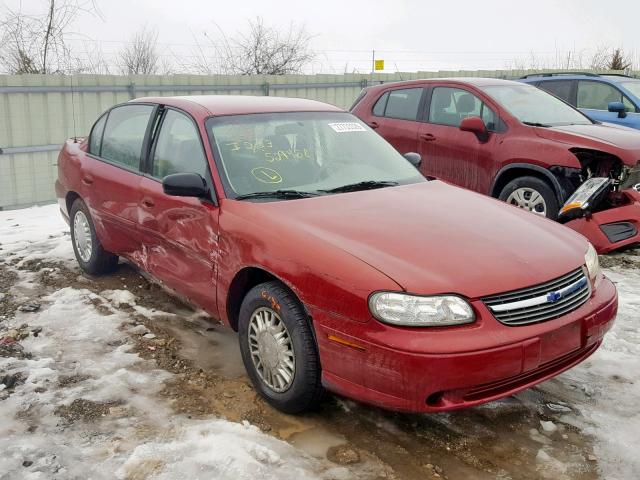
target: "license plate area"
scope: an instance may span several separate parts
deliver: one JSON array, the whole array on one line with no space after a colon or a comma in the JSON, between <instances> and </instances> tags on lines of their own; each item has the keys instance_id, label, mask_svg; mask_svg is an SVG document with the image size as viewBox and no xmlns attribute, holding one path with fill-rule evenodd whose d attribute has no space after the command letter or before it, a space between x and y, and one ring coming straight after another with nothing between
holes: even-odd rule
<instances>
[{"instance_id":1,"label":"license plate area","mask_svg":"<svg viewBox=\"0 0 640 480\"><path fill-rule=\"evenodd\" d=\"M574 322L566 326L548 333L540 338L540 363L543 364L554 360L581 348L581 327L579 322Z\"/></svg>"}]
</instances>

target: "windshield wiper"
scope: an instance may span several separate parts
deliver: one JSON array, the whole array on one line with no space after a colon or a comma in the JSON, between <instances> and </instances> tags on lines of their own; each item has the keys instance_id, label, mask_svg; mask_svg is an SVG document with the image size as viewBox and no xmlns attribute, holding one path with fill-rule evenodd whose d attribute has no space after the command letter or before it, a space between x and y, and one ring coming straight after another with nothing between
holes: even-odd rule
<instances>
[{"instance_id":1,"label":"windshield wiper","mask_svg":"<svg viewBox=\"0 0 640 480\"><path fill-rule=\"evenodd\" d=\"M551 125L535 122L523 121L522 123L529 126L540 127L546 128L551 127Z\"/></svg>"},{"instance_id":2,"label":"windshield wiper","mask_svg":"<svg viewBox=\"0 0 640 480\"><path fill-rule=\"evenodd\" d=\"M265 198L288 199L294 199L314 197L320 195L319 193L299 191L297 190L276 190L274 191L266 191L249 193L236 196L234 200L240 200L256 198Z\"/></svg>"},{"instance_id":3,"label":"windshield wiper","mask_svg":"<svg viewBox=\"0 0 640 480\"><path fill-rule=\"evenodd\" d=\"M331 188L327 190L318 190L319 192L332 193L355 192L359 190L372 190L376 188L392 187L399 184L398 183L390 180L366 180L363 182L351 183L347 185L342 185L341 187Z\"/></svg>"}]
</instances>

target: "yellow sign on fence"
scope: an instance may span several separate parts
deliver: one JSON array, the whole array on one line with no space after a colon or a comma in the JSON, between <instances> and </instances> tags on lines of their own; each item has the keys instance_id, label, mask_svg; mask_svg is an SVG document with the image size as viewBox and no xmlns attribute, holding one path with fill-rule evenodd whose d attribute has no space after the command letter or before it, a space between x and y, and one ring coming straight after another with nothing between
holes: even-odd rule
<instances>
[{"instance_id":1,"label":"yellow sign on fence","mask_svg":"<svg viewBox=\"0 0 640 480\"><path fill-rule=\"evenodd\" d=\"M374 67L375 71L379 71L384 70L384 60L380 59L382 60L375 60L374 63Z\"/></svg>"}]
</instances>

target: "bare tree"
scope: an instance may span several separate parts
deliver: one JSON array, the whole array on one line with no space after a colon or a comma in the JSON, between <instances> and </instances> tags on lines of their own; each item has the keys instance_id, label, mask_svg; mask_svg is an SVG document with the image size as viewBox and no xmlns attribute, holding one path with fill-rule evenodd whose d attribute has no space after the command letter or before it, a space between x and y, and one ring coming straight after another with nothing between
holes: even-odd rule
<instances>
[{"instance_id":1,"label":"bare tree","mask_svg":"<svg viewBox=\"0 0 640 480\"><path fill-rule=\"evenodd\" d=\"M153 74L158 71L159 61L159 57L157 47L158 32L153 29L148 29L146 27L134 34L130 41L119 53L119 67L122 74Z\"/></svg>"},{"instance_id":2,"label":"bare tree","mask_svg":"<svg viewBox=\"0 0 640 480\"><path fill-rule=\"evenodd\" d=\"M315 55L310 46L312 37L303 25L290 24L286 30L281 31L275 27L266 25L260 17L248 22L248 31L237 33L235 38L230 38L225 32L218 28L220 35L217 41L205 33L208 41L205 45L198 44L197 49L194 53L195 61L192 67L201 73L217 73L251 75L261 74L276 75L299 73L312 61Z\"/></svg>"},{"instance_id":3,"label":"bare tree","mask_svg":"<svg viewBox=\"0 0 640 480\"><path fill-rule=\"evenodd\" d=\"M75 62L68 45L71 24L75 21L80 13L99 13L92 0L47 0L42 2L44 7L41 13L24 13L19 9L14 11L6 6L0 14L0 70L13 74L30 73L62 73L69 70Z\"/></svg>"}]
</instances>

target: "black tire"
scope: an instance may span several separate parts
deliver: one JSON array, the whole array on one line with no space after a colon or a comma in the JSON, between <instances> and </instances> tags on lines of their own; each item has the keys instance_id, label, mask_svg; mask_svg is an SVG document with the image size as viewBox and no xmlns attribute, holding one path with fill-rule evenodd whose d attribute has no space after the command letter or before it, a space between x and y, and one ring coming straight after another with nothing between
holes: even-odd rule
<instances>
[{"instance_id":1,"label":"black tire","mask_svg":"<svg viewBox=\"0 0 640 480\"><path fill-rule=\"evenodd\" d=\"M324 396L324 390L321 384L321 367L316 343L311 325L302 305L293 293L286 286L276 281L271 281L256 286L247 293L241 305L238 325L240 349L245 367L252 382L258 393L270 404L280 411L291 414L301 413L316 408ZM252 316L259 308L267 308L277 312L289 335L295 357L295 369L292 382L286 391L278 392L271 388L261 377L252 359L249 341L249 329Z\"/></svg>"},{"instance_id":2,"label":"black tire","mask_svg":"<svg viewBox=\"0 0 640 480\"><path fill-rule=\"evenodd\" d=\"M559 209L559 204L555 193L551 186L544 180L533 176L522 176L510 181L502 190L499 195L499 199L506 202L510 195L518 189L523 188L534 190L541 195L544 200L546 207L546 217L552 220L557 220Z\"/></svg>"},{"instance_id":3,"label":"black tire","mask_svg":"<svg viewBox=\"0 0 640 480\"><path fill-rule=\"evenodd\" d=\"M118 262L118 256L104 249L97 236L94 224L89 211L85 203L79 198L73 202L70 212L70 222L72 243L76 259L82 270L90 274L95 275L112 272L116 269ZM89 226L91 241L91 254L87 261L83 260L78 250L74 225L75 219L78 212L82 212L87 220Z\"/></svg>"}]
</instances>

